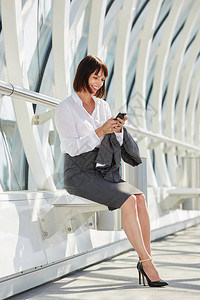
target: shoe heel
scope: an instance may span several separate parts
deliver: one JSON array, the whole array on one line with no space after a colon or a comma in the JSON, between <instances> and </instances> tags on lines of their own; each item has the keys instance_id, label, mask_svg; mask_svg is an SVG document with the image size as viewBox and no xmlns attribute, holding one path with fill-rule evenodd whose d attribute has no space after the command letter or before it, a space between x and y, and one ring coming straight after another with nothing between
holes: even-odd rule
<instances>
[{"instance_id":1,"label":"shoe heel","mask_svg":"<svg viewBox=\"0 0 200 300\"><path fill-rule=\"evenodd\" d=\"M139 281L140 286L141 284L141 273L138 269Z\"/></svg>"},{"instance_id":2,"label":"shoe heel","mask_svg":"<svg viewBox=\"0 0 200 300\"><path fill-rule=\"evenodd\" d=\"M143 280L143 285L145 286L146 285L145 278L144 274L142 274Z\"/></svg>"},{"instance_id":3,"label":"shoe heel","mask_svg":"<svg viewBox=\"0 0 200 300\"><path fill-rule=\"evenodd\" d=\"M168 284L167 282L162 280L156 281L151 281L145 272L143 268L142 263L143 262L151 260L152 259L148 259L146 260L142 260L138 262L137 267L139 275L139 284L141 284L141 274L142 276L144 286L146 285L146 281L147 279L147 284L151 287L160 287L167 286Z\"/></svg>"}]
</instances>

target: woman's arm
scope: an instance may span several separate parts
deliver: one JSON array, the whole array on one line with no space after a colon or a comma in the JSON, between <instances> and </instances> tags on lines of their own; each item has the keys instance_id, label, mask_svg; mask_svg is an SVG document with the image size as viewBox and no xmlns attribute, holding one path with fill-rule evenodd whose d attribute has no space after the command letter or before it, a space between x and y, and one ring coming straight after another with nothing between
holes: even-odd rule
<instances>
[{"instance_id":1,"label":"woman's arm","mask_svg":"<svg viewBox=\"0 0 200 300\"><path fill-rule=\"evenodd\" d=\"M62 152L70 154L71 156L75 156L80 154L86 152L93 150L96 146L100 144L100 139L98 135L96 134L95 130L91 130L87 135L80 137L78 135L74 118L71 111L69 109L65 104L66 103L60 103L57 108L55 114L55 122L56 128L58 132L61 143L61 150Z\"/></svg>"},{"instance_id":2,"label":"woman's arm","mask_svg":"<svg viewBox=\"0 0 200 300\"><path fill-rule=\"evenodd\" d=\"M99 137L103 136L103 135L115 132L116 128L118 122L112 118L109 119L100 127L95 130L95 131L98 136Z\"/></svg>"},{"instance_id":3,"label":"woman's arm","mask_svg":"<svg viewBox=\"0 0 200 300\"><path fill-rule=\"evenodd\" d=\"M105 134L114 132L117 122L112 118L108 120L101 126L95 130L93 129L86 135L80 137L77 132L76 125L74 118L72 113L66 104L62 102L58 106L55 113L55 122L61 143L61 151L68 154L72 156L80 155L82 153L87 152L92 150L96 147L101 143L101 137Z\"/></svg>"}]
</instances>

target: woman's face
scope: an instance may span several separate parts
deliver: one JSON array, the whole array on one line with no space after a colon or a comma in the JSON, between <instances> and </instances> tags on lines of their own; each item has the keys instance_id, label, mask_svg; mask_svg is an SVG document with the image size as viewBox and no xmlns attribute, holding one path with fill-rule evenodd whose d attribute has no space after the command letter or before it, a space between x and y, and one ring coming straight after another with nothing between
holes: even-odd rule
<instances>
[{"instance_id":1,"label":"woman's face","mask_svg":"<svg viewBox=\"0 0 200 300\"><path fill-rule=\"evenodd\" d=\"M88 80L88 84L92 92L92 93L90 94L95 95L98 90L103 86L105 80L105 76L103 71L101 68L98 74L96 74L96 71L90 75Z\"/></svg>"}]
</instances>

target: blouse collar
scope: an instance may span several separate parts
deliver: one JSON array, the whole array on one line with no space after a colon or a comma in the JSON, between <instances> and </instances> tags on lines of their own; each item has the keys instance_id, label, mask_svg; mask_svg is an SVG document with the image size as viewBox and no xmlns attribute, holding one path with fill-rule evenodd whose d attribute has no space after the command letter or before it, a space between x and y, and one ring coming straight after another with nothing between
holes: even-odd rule
<instances>
[{"instance_id":1,"label":"blouse collar","mask_svg":"<svg viewBox=\"0 0 200 300\"><path fill-rule=\"evenodd\" d=\"M82 101L76 92L74 90L74 93L73 91L71 95L75 103L78 103L83 106L83 102ZM98 104L97 98L96 97L92 95L92 97L95 102L95 104Z\"/></svg>"}]
</instances>

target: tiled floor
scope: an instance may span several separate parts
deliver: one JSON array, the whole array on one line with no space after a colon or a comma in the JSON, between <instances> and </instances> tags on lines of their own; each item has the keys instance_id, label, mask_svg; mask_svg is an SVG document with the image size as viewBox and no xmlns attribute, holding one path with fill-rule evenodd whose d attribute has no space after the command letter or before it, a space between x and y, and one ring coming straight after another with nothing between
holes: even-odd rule
<instances>
[{"instance_id":1,"label":"tiled floor","mask_svg":"<svg viewBox=\"0 0 200 300\"><path fill-rule=\"evenodd\" d=\"M80 300L84 299L103 300L107 299L148 300L163 300L167 299L171 300L182 299L200 299L200 225L199 225L169 236L159 241L152 242L152 252L154 260L161 277L169 282L169 286L162 288L150 288L147 286L140 286L138 283L138 274L136 268L137 256L135 251L131 251L116 257L111 260L106 261L70 275L55 282L46 284L40 287L31 290L11 298L16 300L21 299L39 299L44 300L48 299L52 300L63 299L73 299Z\"/></svg>"}]
</instances>

